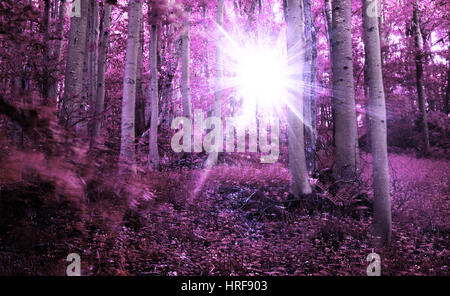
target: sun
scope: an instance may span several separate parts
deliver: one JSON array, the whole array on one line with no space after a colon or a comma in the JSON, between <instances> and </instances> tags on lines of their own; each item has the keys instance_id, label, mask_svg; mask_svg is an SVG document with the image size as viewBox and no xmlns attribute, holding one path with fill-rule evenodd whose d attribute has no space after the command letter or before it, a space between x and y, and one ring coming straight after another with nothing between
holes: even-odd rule
<instances>
[{"instance_id":1,"label":"sun","mask_svg":"<svg viewBox=\"0 0 450 296\"><path fill-rule=\"evenodd\" d=\"M237 93L243 100L244 113L246 108L257 105L259 111L272 109L280 105L287 94L287 64L286 59L281 50L276 47L258 45L254 46L247 46L242 48L236 62L236 77Z\"/></svg>"}]
</instances>

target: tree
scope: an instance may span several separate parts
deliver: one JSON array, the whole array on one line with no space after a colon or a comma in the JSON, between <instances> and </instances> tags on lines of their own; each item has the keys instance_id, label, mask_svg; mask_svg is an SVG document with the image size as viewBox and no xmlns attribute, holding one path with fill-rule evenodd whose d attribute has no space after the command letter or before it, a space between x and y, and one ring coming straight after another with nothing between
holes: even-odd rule
<instances>
[{"instance_id":1,"label":"tree","mask_svg":"<svg viewBox=\"0 0 450 296\"><path fill-rule=\"evenodd\" d=\"M443 104L444 105L443 112L448 115L450 112L450 108L449 104L450 98L450 60L449 63L449 67L447 71L447 85L446 89L445 98ZM450 31L448 34L448 35L450 41ZM449 46L449 52L450 50L450 44Z\"/></svg>"},{"instance_id":2,"label":"tree","mask_svg":"<svg viewBox=\"0 0 450 296\"><path fill-rule=\"evenodd\" d=\"M291 78L295 83L288 104L288 138L289 160L289 169L292 179L290 192L297 197L304 195L311 194L312 190L308 178L306 166L304 144L303 104L303 92L304 86L302 82L303 78L303 68L305 47L304 36L304 30L302 4L301 0L287 0L286 7L287 39L288 65L291 69L295 69L295 75Z\"/></svg>"},{"instance_id":3,"label":"tree","mask_svg":"<svg viewBox=\"0 0 450 296\"><path fill-rule=\"evenodd\" d=\"M333 93L333 99L335 135L335 165L334 172L336 179L347 181L354 180L358 175L358 165L359 161L357 135L354 83L353 69L352 48L351 23L351 0L334 0L332 6L332 41L331 45Z\"/></svg>"},{"instance_id":4,"label":"tree","mask_svg":"<svg viewBox=\"0 0 450 296\"><path fill-rule=\"evenodd\" d=\"M221 118L222 110L222 104L223 76L223 47L222 49L223 41L223 33L217 28L216 35L216 44L215 77L215 84L213 112L213 116ZM206 167L210 168L217 162L218 158L219 149L218 145L222 145L222 139L214 139L216 146L216 150L210 153L206 162ZM224 0L218 0L217 5L216 19L216 23L217 27L223 26L224 4Z\"/></svg>"},{"instance_id":5,"label":"tree","mask_svg":"<svg viewBox=\"0 0 450 296\"><path fill-rule=\"evenodd\" d=\"M422 129L423 143L423 152L426 156L430 153L429 132L428 127L426 107L426 103L424 94L423 81L423 66L422 62L423 48L423 37L421 32L420 23L419 10L417 0L413 4L413 28L414 34L415 54L416 76L416 84L418 101L420 116L420 121Z\"/></svg>"},{"instance_id":6,"label":"tree","mask_svg":"<svg viewBox=\"0 0 450 296\"><path fill-rule=\"evenodd\" d=\"M317 48L317 38L313 18L312 20L311 0L304 0L305 38L306 47L305 50L304 77L305 90L304 93L304 116L305 128L306 164L309 173L312 173L316 168L316 92L315 88L316 74Z\"/></svg>"},{"instance_id":7,"label":"tree","mask_svg":"<svg viewBox=\"0 0 450 296\"><path fill-rule=\"evenodd\" d=\"M136 136L139 137L144 133L145 129L145 98L143 88L143 83L142 79L143 73L143 64L144 42L144 29L143 22L141 22L140 35L139 44L137 65L138 69L137 71L136 86L136 106L135 110L136 126Z\"/></svg>"},{"instance_id":8,"label":"tree","mask_svg":"<svg viewBox=\"0 0 450 296\"><path fill-rule=\"evenodd\" d=\"M192 117L191 105L190 75L190 44L191 40L190 35L190 24L191 8L187 7L185 10L185 19L183 22L182 34L181 39L182 47L181 51L182 65L182 71L181 88L183 107L183 116L188 118Z\"/></svg>"},{"instance_id":9,"label":"tree","mask_svg":"<svg viewBox=\"0 0 450 296\"><path fill-rule=\"evenodd\" d=\"M44 100L43 104L46 105L48 104L49 93L50 73L49 65L50 61L50 0L45 0L44 3L43 26L43 34L44 36L43 41L44 45L43 60L43 73L41 91L42 96Z\"/></svg>"},{"instance_id":10,"label":"tree","mask_svg":"<svg viewBox=\"0 0 450 296\"><path fill-rule=\"evenodd\" d=\"M79 122L83 110L82 103L82 97L83 79L82 75L83 71L83 63L86 52L86 41L88 21L88 0L81 0L78 2L74 2L71 13L69 38L64 87L64 92L62 100L62 106L60 112L60 123L64 124L67 127L71 127Z\"/></svg>"},{"instance_id":11,"label":"tree","mask_svg":"<svg viewBox=\"0 0 450 296\"><path fill-rule=\"evenodd\" d=\"M101 125L101 117L104 110L105 86L105 76L106 62L108 50L110 34L110 26L112 6L107 0L104 5L103 10L102 20L100 24L99 50L98 55L97 78L97 91L96 95L95 108L92 127L91 138L91 145L96 139L98 137Z\"/></svg>"},{"instance_id":12,"label":"tree","mask_svg":"<svg viewBox=\"0 0 450 296\"><path fill-rule=\"evenodd\" d=\"M53 75L49 82L49 90L48 99L52 104L56 104L58 80L58 78L60 71L60 65L59 65L61 57L64 31L64 24L66 12L66 0L60 0L58 20L56 27L57 36L54 45L52 55L54 60L56 64Z\"/></svg>"},{"instance_id":13,"label":"tree","mask_svg":"<svg viewBox=\"0 0 450 296\"><path fill-rule=\"evenodd\" d=\"M136 87L136 82L137 62L139 43L139 38L142 4L141 0L129 0L128 11L128 32L124 75L123 82L123 92L122 107L121 136L120 157L121 169L123 173L125 168L129 169L132 173L136 173L135 156L135 109Z\"/></svg>"},{"instance_id":14,"label":"tree","mask_svg":"<svg viewBox=\"0 0 450 296\"><path fill-rule=\"evenodd\" d=\"M89 107L90 115L93 115L95 112L96 96L98 84L97 82L98 76L98 56L99 24L98 5L97 0L90 0L90 14L89 12L90 20L89 33L88 62L88 104L94 107Z\"/></svg>"},{"instance_id":15,"label":"tree","mask_svg":"<svg viewBox=\"0 0 450 296\"><path fill-rule=\"evenodd\" d=\"M367 68L367 74L368 88L370 100L369 109L371 145L372 149L373 180L374 198L374 233L376 237L380 237L383 244L389 243L391 238L391 207L388 163L387 144L385 95L384 90L382 74L382 63L380 45L380 38L378 22L378 17L368 12L372 2L377 0L363 0L363 15L364 37L365 56Z\"/></svg>"},{"instance_id":16,"label":"tree","mask_svg":"<svg viewBox=\"0 0 450 296\"><path fill-rule=\"evenodd\" d=\"M149 59L150 73L149 90L151 109L150 121L149 156L149 167L151 170L158 169L159 165L159 155L157 141L158 126L159 112L159 102L158 79L157 59L158 39L158 28L157 24L151 24L150 29L150 50Z\"/></svg>"}]
</instances>

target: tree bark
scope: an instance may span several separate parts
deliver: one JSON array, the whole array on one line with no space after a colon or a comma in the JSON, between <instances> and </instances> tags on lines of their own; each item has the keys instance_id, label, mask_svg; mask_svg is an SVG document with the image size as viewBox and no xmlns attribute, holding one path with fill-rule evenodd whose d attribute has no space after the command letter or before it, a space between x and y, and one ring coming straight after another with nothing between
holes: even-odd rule
<instances>
[{"instance_id":1,"label":"tree bark","mask_svg":"<svg viewBox=\"0 0 450 296\"><path fill-rule=\"evenodd\" d=\"M157 78L158 71L157 66L158 32L158 26L152 23L150 31L150 45L149 62L150 72L149 91L151 107L150 123L149 148L149 157L148 164L150 170L154 170L159 168L160 159L159 155L157 139L158 134L159 104L158 77Z\"/></svg>"},{"instance_id":2,"label":"tree bark","mask_svg":"<svg viewBox=\"0 0 450 296\"><path fill-rule=\"evenodd\" d=\"M137 65L136 92L136 107L135 111L136 121L136 136L139 137L144 133L145 129L145 98L143 90L143 83L142 79L143 69L143 58L144 36L144 29L143 22L141 22L140 34Z\"/></svg>"},{"instance_id":3,"label":"tree bark","mask_svg":"<svg viewBox=\"0 0 450 296\"><path fill-rule=\"evenodd\" d=\"M91 1L93 0L88 0L87 17L87 21L86 38L84 54L83 67L83 74L82 91L79 112L79 117L75 126L78 134L81 135L88 135L89 129L89 116L91 112L90 107L90 65L90 46L91 38L92 16Z\"/></svg>"},{"instance_id":4,"label":"tree bark","mask_svg":"<svg viewBox=\"0 0 450 296\"><path fill-rule=\"evenodd\" d=\"M326 27L327 37L329 48L330 55L329 59L332 66L332 47L333 41L332 22L333 18L332 9L332 1L330 0L324 0L324 14L326 21L327 25ZM332 127L332 146L335 147L336 129L336 127L334 123L335 121L335 112L334 107L335 106L331 105L331 111L332 125L327 125ZM332 97L332 87L331 90L331 94L328 96ZM327 106L326 109L328 108Z\"/></svg>"},{"instance_id":5,"label":"tree bark","mask_svg":"<svg viewBox=\"0 0 450 296\"><path fill-rule=\"evenodd\" d=\"M83 80L83 68L85 56L88 19L88 0L80 0L80 13L76 12L77 7L73 7L71 12L69 40L67 58L64 87L64 92L62 100L62 106L60 116L60 123L64 124L67 127L72 127L79 121L83 110L82 102Z\"/></svg>"},{"instance_id":6,"label":"tree bark","mask_svg":"<svg viewBox=\"0 0 450 296\"><path fill-rule=\"evenodd\" d=\"M371 2L376 0L363 0L363 18L364 34L365 56L367 68L367 77L369 90L370 104L369 108L370 120L373 174L374 204L374 220L373 224L375 237L379 237L382 244L388 244L391 239L391 226L392 222L391 215L391 207L388 162L387 143L386 120L386 112L385 97L382 74L382 61L380 47L380 39L378 23L378 17L370 15L366 12Z\"/></svg>"},{"instance_id":7,"label":"tree bark","mask_svg":"<svg viewBox=\"0 0 450 296\"><path fill-rule=\"evenodd\" d=\"M181 87L183 110L183 116L190 118L192 117L192 110L190 94L190 29L191 31L190 24L191 8L189 7L185 9L186 16L186 20L184 20L183 24L181 40L182 44L182 72Z\"/></svg>"},{"instance_id":8,"label":"tree bark","mask_svg":"<svg viewBox=\"0 0 450 296\"><path fill-rule=\"evenodd\" d=\"M447 116L450 112L449 108L450 94L450 67L447 71L447 85L445 97L444 102L444 106L443 110ZM449 50L450 52L450 47Z\"/></svg>"},{"instance_id":9,"label":"tree bark","mask_svg":"<svg viewBox=\"0 0 450 296\"><path fill-rule=\"evenodd\" d=\"M49 66L50 60L50 0L45 0L44 3L43 27L44 32L43 45L44 43L43 62L43 74L41 90L41 94L43 98L43 105L48 105L49 92L49 88L50 64Z\"/></svg>"},{"instance_id":10,"label":"tree bark","mask_svg":"<svg viewBox=\"0 0 450 296\"><path fill-rule=\"evenodd\" d=\"M295 69L295 74L291 75L290 79L295 82L296 87L294 87L289 96L288 101L288 138L289 160L289 169L292 179L290 187L291 193L298 198L304 195L311 194L312 190L309 183L305 157L304 134L304 124L302 120L303 114L303 72L305 45L304 36L304 29L302 5L302 0L287 0L286 5L287 41L287 51L289 64L288 65L290 69Z\"/></svg>"},{"instance_id":11,"label":"tree bark","mask_svg":"<svg viewBox=\"0 0 450 296\"><path fill-rule=\"evenodd\" d=\"M99 39L99 51L98 55L97 76L97 89L95 107L95 111L93 119L92 129L91 136L91 145L95 142L99 135L102 120L101 120L104 109L105 87L105 75L107 55L109 43L110 33L110 26L112 5L107 2L105 2L103 10L103 14L101 23Z\"/></svg>"},{"instance_id":12,"label":"tree bark","mask_svg":"<svg viewBox=\"0 0 450 296\"><path fill-rule=\"evenodd\" d=\"M88 98L89 112L91 116L95 114L96 94L98 85L97 81L98 75L98 52L99 24L98 5L97 0L90 0L90 21L89 40L88 63L88 75L89 79L88 84ZM92 132L92 127L93 121L90 121L90 129Z\"/></svg>"},{"instance_id":13,"label":"tree bark","mask_svg":"<svg viewBox=\"0 0 450 296\"><path fill-rule=\"evenodd\" d=\"M128 31L126 51L125 69L124 73L123 86L122 113L121 130L121 141L120 156L121 172L131 171L131 173L136 173L135 154L135 110L136 88L136 81L137 61L139 42L139 36L142 4L141 0L129 0L128 11Z\"/></svg>"},{"instance_id":14,"label":"tree bark","mask_svg":"<svg viewBox=\"0 0 450 296\"><path fill-rule=\"evenodd\" d=\"M221 118L222 101L223 79L223 34L218 28L216 31L216 41L215 74L215 86L213 112L213 116ZM216 164L218 159L219 151L218 153L219 148L218 145L224 145L221 141L223 139L215 139L216 143L216 147L215 151L209 153L206 163L206 167L210 168ZM224 0L218 0L217 4L216 21L216 25L221 27L223 26L224 8Z\"/></svg>"},{"instance_id":15,"label":"tree bark","mask_svg":"<svg viewBox=\"0 0 450 296\"><path fill-rule=\"evenodd\" d=\"M53 58L56 64L52 78L50 81L48 99L51 103L56 104L57 100L58 92L57 90L58 86L58 80L60 72L60 63L62 51L62 46L64 34L64 26L66 11L66 0L60 0L59 12L58 18L58 22L56 26L56 31L58 35L57 39L55 41L54 45Z\"/></svg>"},{"instance_id":16,"label":"tree bark","mask_svg":"<svg viewBox=\"0 0 450 296\"><path fill-rule=\"evenodd\" d=\"M426 103L423 86L423 66L422 62L423 46L423 41L421 32L420 27L420 21L419 14L418 3L417 1L413 3L413 19L414 37L414 41L416 49L415 57L416 73L416 84L420 117L421 126L422 128L423 144L422 146L424 155L428 155L430 153L429 132L428 127L426 107Z\"/></svg>"},{"instance_id":17,"label":"tree bark","mask_svg":"<svg viewBox=\"0 0 450 296\"><path fill-rule=\"evenodd\" d=\"M330 51L331 51L332 37L332 9L331 0L325 0L324 12L327 24L327 36L330 47Z\"/></svg>"},{"instance_id":18,"label":"tree bark","mask_svg":"<svg viewBox=\"0 0 450 296\"><path fill-rule=\"evenodd\" d=\"M315 152L316 148L316 92L315 87L317 52L317 38L311 12L311 0L304 0L304 4L305 36L306 47L305 50L304 77L305 90L304 93L304 115L305 135L306 161L308 172L311 174L316 168L316 156Z\"/></svg>"},{"instance_id":19,"label":"tree bark","mask_svg":"<svg viewBox=\"0 0 450 296\"><path fill-rule=\"evenodd\" d=\"M352 54L351 21L351 0L334 0L332 7L332 41L331 46L333 85L333 97L335 136L335 159L336 157L334 172L336 179L346 181L355 180L359 174L358 163L358 151L355 100Z\"/></svg>"}]
</instances>

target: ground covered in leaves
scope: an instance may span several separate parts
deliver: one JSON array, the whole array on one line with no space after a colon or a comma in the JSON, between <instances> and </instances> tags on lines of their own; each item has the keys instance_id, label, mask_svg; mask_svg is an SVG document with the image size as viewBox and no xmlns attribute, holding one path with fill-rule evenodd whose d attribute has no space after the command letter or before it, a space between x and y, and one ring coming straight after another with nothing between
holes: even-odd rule
<instances>
[{"instance_id":1,"label":"ground covered in leaves","mask_svg":"<svg viewBox=\"0 0 450 296\"><path fill-rule=\"evenodd\" d=\"M0 238L0 275L66 275L68 253L80 254L83 275L366 275L368 254L374 251L380 254L383 275L449 275L450 193L450 160L443 158L418 158L413 154L389 154L393 224L392 244L382 249L373 248L371 233L372 201L370 153L363 152L361 159L362 174L359 182L339 188L331 176L332 156L321 142L318 153L319 169L311 179L315 194L299 201L288 194L289 180L286 138L282 136L279 161L274 164L260 164L258 153L220 154L219 165L209 170L202 168L206 154L177 155L169 150L170 134L166 133L159 139L162 167L160 171L149 172L145 167L147 151L145 143L138 143L138 172L135 176L117 174L117 151L107 145L90 148L85 139L78 137L56 125L56 120L47 120L27 111L7 106L9 117L24 131L21 147L12 144L6 129L0 129ZM9 123L0 117L0 127Z\"/></svg>"},{"instance_id":2,"label":"ground covered in leaves","mask_svg":"<svg viewBox=\"0 0 450 296\"><path fill-rule=\"evenodd\" d=\"M69 253L79 253L82 260L82 274L87 275L366 275L366 256L373 251L381 254L383 275L449 275L449 265L449 162L444 160L419 159L406 155L391 155L390 160L393 208L393 243L389 248L373 249L370 233L371 221L371 205L342 210L331 205L325 207L326 197L315 203L300 202L291 207L288 192L289 174L284 164L260 166L222 164L211 170L182 167L150 173L140 172L138 178L128 179L97 173L94 168L56 161L51 162L37 156L34 162L41 169L52 163L51 167L41 171L17 165L18 152L2 159L4 169L0 194L0 274L64 275L68 264L65 259ZM363 157L363 184L370 184L370 154ZM358 191L364 191L371 200L370 188L360 184Z\"/></svg>"}]
</instances>

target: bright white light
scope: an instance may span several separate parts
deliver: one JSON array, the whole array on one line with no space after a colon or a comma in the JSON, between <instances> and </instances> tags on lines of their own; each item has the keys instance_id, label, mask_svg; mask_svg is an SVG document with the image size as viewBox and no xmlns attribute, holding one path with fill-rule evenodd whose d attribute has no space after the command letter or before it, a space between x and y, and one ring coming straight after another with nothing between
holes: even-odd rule
<instances>
[{"instance_id":1,"label":"bright white light","mask_svg":"<svg viewBox=\"0 0 450 296\"><path fill-rule=\"evenodd\" d=\"M236 73L238 93L243 99L243 112L251 111L257 104L259 110L273 109L275 107L279 107L281 103L285 98L287 94L287 71L286 60L282 53L275 49L258 46L243 48L238 56Z\"/></svg>"}]
</instances>

